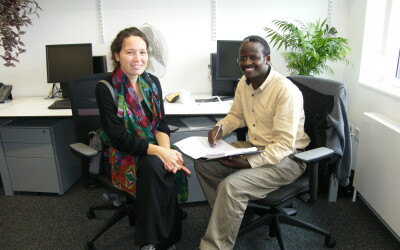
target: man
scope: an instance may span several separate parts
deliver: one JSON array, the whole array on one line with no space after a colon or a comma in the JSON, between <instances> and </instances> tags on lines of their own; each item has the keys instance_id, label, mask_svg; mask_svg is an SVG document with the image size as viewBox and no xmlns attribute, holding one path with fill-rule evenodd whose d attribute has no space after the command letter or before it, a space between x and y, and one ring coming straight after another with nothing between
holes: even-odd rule
<instances>
[{"instance_id":1,"label":"man","mask_svg":"<svg viewBox=\"0 0 400 250\"><path fill-rule=\"evenodd\" d=\"M249 200L263 199L269 193L284 185L289 184L303 174L306 166L295 161L290 157L299 149L304 149L310 141L304 130L304 121L303 98L299 89L286 78L272 69L270 61L270 49L268 43L262 38L258 36L250 36L244 39L240 48L238 62L244 75L238 83L233 104L227 116L218 122L208 135L208 139L211 145L218 143L218 139L238 128L248 126L248 144L264 148L264 152L243 158L239 157L230 157L208 162L195 161L196 172L201 185L212 211L207 230L200 243L199 249L233 249L243 216Z\"/></svg>"}]
</instances>

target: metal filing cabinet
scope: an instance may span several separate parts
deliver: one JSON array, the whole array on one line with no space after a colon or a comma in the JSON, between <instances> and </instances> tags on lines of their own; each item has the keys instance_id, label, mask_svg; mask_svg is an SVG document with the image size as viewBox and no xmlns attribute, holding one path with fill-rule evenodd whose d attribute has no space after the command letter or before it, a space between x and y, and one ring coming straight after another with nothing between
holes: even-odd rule
<instances>
[{"instance_id":1,"label":"metal filing cabinet","mask_svg":"<svg viewBox=\"0 0 400 250\"><path fill-rule=\"evenodd\" d=\"M72 119L36 119L31 119L15 120L2 126L0 130L5 157L10 180L11 180L12 191L42 192L63 194L80 176L81 173L79 160L73 156L69 149L69 145L75 141Z\"/></svg>"}]
</instances>

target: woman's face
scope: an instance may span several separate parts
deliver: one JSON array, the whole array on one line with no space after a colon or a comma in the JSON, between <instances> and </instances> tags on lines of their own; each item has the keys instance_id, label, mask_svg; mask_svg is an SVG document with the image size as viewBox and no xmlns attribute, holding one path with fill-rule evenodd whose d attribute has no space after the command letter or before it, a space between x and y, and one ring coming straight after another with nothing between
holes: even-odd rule
<instances>
[{"instance_id":1,"label":"woman's face","mask_svg":"<svg viewBox=\"0 0 400 250\"><path fill-rule=\"evenodd\" d=\"M120 66L123 71L131 81L133 85L132 79L136 81L137 77L143 73L146 69L149 58L147 50L147 46L145 42L141 37L135 36L131 36L124 39L120 53L115 53L116 60L120 62Z\"/></svg>"}]
</instances>

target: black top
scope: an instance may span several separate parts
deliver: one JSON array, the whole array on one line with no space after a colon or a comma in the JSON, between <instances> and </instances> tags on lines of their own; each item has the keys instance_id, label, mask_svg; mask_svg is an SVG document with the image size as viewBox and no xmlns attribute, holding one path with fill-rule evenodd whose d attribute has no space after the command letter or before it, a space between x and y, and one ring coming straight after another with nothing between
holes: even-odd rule
<instances>
[{"instance_id":1,"label":"black top","mask_svg":"<svg viewBox=\"0 0 400 250\"><path fill-rule=\"evenodd\" d=\"M146 154L149 144L147 140L140 139L140 138L127 132L120 118L117 117L117 109L109 89L105 84L98 83L95 90L98 108L99 108L101 123L104 130L109 137L114 148L120 151L128 153L132 155L141 155ZM161 102L160 106L162 114L162 119L157 129L158 131L163 132L169 135L170 131L166 121L162 96L162 91L159 79L153 75L149 74L152 80L158 88L159 99ZM150 111L146 105L143 105L146 117L150 120L152 120L152 116ZM104 79L110 83L112 83L112 77Z\"/></svg>"}]
</instances>

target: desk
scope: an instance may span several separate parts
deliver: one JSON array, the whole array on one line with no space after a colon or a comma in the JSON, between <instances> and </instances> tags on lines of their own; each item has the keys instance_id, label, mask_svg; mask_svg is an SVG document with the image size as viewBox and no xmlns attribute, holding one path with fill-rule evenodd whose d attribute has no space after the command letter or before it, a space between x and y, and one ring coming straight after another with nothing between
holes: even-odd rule
<instances>
[{"instance_id":1,"label":"desk","mask_svg":"<svg viewBox=\"0 0 400 250\"><path fill-rule=\"evenodd\" d=\"M17 118L18 117L72 117L72 111L69 109L54 109L52 110L47 108L57 99L46 99L42 97L18 97L7 103L0 104L0 117L4 118L5 117Z\"/></svg>"},{"instance_id":2,"label":"desk","mask_svg":"<svg viewBox=\"0 0 400 250\"><path fill-rule=\"evenodd\" d=\"M24 120L24 129L33 129L26 126L37 120L43 121L43 119L57 119L71 121L72 113L71 109L61 109L51 110L46 108L53 103L56 99L45 99L42 97L17 97L11 101L0 105L0 126L8 123L13 120ZM210 121L210 126L199 129L187 128L179 122L179 119L186 116L196 116L208 119L217 116L225 116L231 107L232 101L204 103L193 103L169 103L165 102L165 112L168 119L173 118L180 129L178 132L172 134L171 139L172 143L191 135L207 136L208 131L214 124L216 120ZM13 184L13 179L11 175L17 172L10 173L7 163L7 157L3 144L10 143L9 139L5 142L0 135L0 171L2 178L4 189L7 196L12 196L16 190ZM61 156L65 152L69 153L68 145L74 141L73 131L70 137L64 135L60 143L66 149L62 150L56 150L54 155L56 162L52 164L58 166L63 170L71 166L74 170L77 158L72 156ZM189 179L190 196L188 202L204 201L205 199L197 180L193 163L190 159L186 159L187 164L192 172L192 176ZM207 98L211 96L203 93L196 95L192 95L193 98ZM67 190L69 184L60 189L53 192L61 194ZM46 129L55 130L57 134L59 130L53 128L52 123ZM28 188L35 192L38 190L32 190L39 186L29 186ZM72 122L68 127L68 132L73 130ZM21 185L21 179L16 178L14 181ZM61 137L52 138L52 143ZM22 171L17 171L19 175ZM58 173L63 172L59 169ZM58 158L62 160L57 162ZM77 178L75 174L73 178Z\"/></svg>"},{"instance_id":3,"label":"desk","mask_svg":"<svg viewBox=\"0 0 400 250\"><path fill-rule=\"evenodd\" d=\"M72 119L72 114L71 110L51 110L46 108L53 103L56 99L45 99L42 97L17 97L11 101L0 105L0 171L5 193L8 197L14 195L14 191L45 192L63 194L80 176L80 167L79 160L70 153L69 149L69 145L75 141Z\"/></svg>"}]
</instances>

